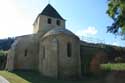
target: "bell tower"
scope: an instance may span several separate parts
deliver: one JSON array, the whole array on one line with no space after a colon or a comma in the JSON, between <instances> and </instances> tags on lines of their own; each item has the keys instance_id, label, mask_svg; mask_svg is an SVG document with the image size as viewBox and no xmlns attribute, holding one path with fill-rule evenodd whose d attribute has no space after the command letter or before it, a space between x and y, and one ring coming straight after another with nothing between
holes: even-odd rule
<instances>
[{"instance_id":1,"label":"bell tower","mask_svg":"<svg viewBox=\"0 0 125 83\"><path fill-rule=\"evenodd\" d=\"M65 21L55 9L54 9L49 3L37 17L33 25L34 26L33 31L34 33L38 33L38 34L42 35L52 29L57 28L65 28Z\"/></svg>"}]
</instances>

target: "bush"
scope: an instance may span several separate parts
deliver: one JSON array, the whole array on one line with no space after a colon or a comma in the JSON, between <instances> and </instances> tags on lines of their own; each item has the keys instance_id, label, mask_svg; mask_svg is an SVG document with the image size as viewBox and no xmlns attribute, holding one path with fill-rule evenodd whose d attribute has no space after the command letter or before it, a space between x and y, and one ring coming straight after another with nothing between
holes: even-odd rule
<instances>
[{"instance_id":1,"label":"bush","mask_svg":"<svg viewBox=\"0 0 125 83\"><path fill-rule=\"evenodd\" d=\"M106 64L101 64L100 67L102 70L110 72L111 70L112 72L112 67L110 63Z\"/></svg>"},{"instance_id":2,"label":"bush","mask_svg":"<svg viewBox=\"0 0 125 83\"><path fill-rule=\"evenodd\" d=\"M120 63L124 60L123 59L122 57L116 57L115 60L115 62Z\"/></svg>"},{"instance_id":3,"label":"bush","mask_svg":"<svg viewBox=\"0 0 125 83\"><path fill-rule=\"evenodd\" d=\"M0 50L0 56L4 56L7 55L7 51Z\"/></svg>"},{"instance_id":4,"label":"bush","mask_svg":"<svg viewBox=\"0 0 125 83\"><path fill-rule=\"evenodd\" d=\"M106 71L124 71L125 69L125 63L111 63L113 64L109 63L107 64L101 64L101 69L105 70Z\"/></svg>"}]
</instances>

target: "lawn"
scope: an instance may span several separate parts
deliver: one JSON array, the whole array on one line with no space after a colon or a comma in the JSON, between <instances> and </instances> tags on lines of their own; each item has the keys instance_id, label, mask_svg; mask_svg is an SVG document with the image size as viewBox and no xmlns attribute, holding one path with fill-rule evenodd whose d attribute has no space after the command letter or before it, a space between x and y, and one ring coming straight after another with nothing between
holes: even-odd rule
<instances>
[{"instance_id":1,"label":"lawn","mask_svg":"<svg viewBox=\"0 0 125 83\"><path fill-rule=\"evenodd\" d=\"M31 83L29 82L25 79L14 73L9 72L5 71L0 71L0 75L4 77L11 83Z\"/></svg>"},{"instance_id":2,"label":"lawn","mask_svg":"<svg viewBox=\"0 0 125 83\"><path fill-rule=\"evenodd\" d=\"M0 71L0 75L4 77L11 83L107 83L106 78L109 77L109 78L113 75L115 75L111 73L111 75L108 71L108 73L103 75L97 76L84 76L83 79L79 80L56 80L51 78L45 77L41 75L40 74L40 73L32 71L15 71L11 72L5 71ZM125 70L125 63L121 63L113 64L110 63L106 64L101 64L101 68L103 68L105 70L111 70L109 71L116 70ZM122 72L119 74L119 71L118 74L119 76ZM124 79L119 79L122 80ZM108 74L109 73L109 76Z\"/></svg>"},{"instance_id":3,"label":"lawn","mask_svg":"<svg viewBox=\"0 0 125 83\"><path fill-rule=\"evenodd\" d=\"M84 77L84 79L80 80L56 80L42 76L37 72L29 71L16 71L12 72L4 71L0 71L0 75L4 77L11 83L105 83L104 80L104 79L102 76L101 78L99 77L100 78L95 77L91 77L87 78L89 77Z\"/></svg>"},{"instance_id":4,"label":"lawn","mask_svg":"<svg viewBox=\"0 0 125 83\"><path fill-rule=\"evenodd\" d=\"M109 63L107 64L101 64L101 68L108 71L114 71L112 70L119 71L125 71L125 63Z\"/></svg>"}]
</instances>

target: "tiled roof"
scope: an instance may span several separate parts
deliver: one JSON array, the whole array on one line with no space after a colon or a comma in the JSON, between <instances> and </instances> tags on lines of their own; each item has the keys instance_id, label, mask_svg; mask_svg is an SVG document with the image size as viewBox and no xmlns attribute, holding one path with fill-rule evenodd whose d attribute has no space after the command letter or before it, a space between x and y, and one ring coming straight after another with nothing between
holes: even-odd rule
<instances>
[{"instance_id":1,"label":"tiled roof","mask_svg":"<svg viewBox=\"0 0 125 83\"><path fill-rule=\"evenodd\" d=\"M49 3L39 15L44 15L52 17L59 19L64 20L56 10L55 10Z\"/></svg>"}]
</instances>

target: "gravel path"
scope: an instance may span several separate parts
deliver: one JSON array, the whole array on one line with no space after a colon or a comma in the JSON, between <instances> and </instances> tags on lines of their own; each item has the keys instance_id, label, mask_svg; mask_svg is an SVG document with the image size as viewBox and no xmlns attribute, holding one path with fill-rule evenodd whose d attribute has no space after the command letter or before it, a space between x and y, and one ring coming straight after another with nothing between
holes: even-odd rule
<instances>
[{"instance_id":1,"label":"gravel path","mask_svg":"<svg viewBox=\"0 0 125 83\"><path fill-rule=\"evenodd\" d=\"M11 83L7 81L4 77L0 76L0 83Z\"/></svg>"}]
</instances>

